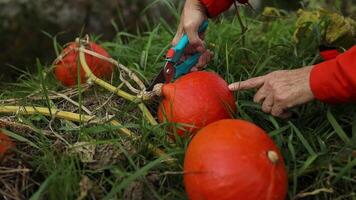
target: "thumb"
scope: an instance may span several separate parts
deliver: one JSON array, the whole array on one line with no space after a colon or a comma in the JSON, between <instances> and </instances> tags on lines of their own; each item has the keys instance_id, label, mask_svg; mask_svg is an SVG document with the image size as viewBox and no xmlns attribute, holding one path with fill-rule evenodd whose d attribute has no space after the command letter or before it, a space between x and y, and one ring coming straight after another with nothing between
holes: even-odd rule
<instances>
[{"instance_id":1,"label":"thumb","mask_svg":"<svg viewBox=\"0 0 356 200\"><path fill-rule=\"evenodd\" d=\"M244 90L258 88L262 86L264 84L265 80L265 76L259 76L261 77L252 78L245 81L244 81L233 83L229 85L229 89L232 91Z\"/></svg>"},{"instance_id":2,"label":"thumb","mask_svg":"<svg viewBox=\"0 0 356 200\"><path fill-rule=\"evenodd\" d=\"M182 14L181 17L181 19L179 23L177 31L171 43L173 45L171 46L176 46L181 38L184 32L183 24L184 20L184 14Z\"/></svg>"}]
</instances>

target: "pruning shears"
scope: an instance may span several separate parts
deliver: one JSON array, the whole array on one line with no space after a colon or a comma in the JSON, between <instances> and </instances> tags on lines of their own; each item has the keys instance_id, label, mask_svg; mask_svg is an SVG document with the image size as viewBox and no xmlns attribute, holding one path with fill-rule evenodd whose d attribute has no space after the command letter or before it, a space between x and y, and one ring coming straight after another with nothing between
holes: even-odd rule
<instances>
[{"instance_id":1,"label":"pruning shears","mask_svg":"<svg viewBox=\"0 0 356 200\"><path fill-rule=\"evenodd\" d=\"M151 84L147 89L148 91L152 90L154 86L158 83L169 83L174 79L178 78L183 75L189 73L193 66L197 64L201 55L199 52L192 55L184 61L182 63L181 59L183 55L185 50L189 43L189 40L187 34L184 34L176 46L171 47L166 54L166 62L163 68L155 78ZM199 33L204 33L208 26L208 21L204 20L200 26L198 30Z\"/></svg>"}]
</instances>

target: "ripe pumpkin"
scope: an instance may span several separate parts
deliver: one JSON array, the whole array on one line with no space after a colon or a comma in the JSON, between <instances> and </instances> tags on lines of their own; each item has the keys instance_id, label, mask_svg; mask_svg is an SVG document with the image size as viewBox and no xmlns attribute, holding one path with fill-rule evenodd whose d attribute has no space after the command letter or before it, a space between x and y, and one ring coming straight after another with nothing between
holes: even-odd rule
<instances>
[{"instance_id":1,"label":"ripe pumpkin","mask_svg":"<svg viewBox=\"0 0 356 200\"><path fill-rule=\"evenodd\" d=\"M7 135L1 132L0 133L0 157L2 157L6 152L7 154L7 151L15 146L15 145Z\"/></svg>"},{"instance_id":2,"label":"ripe pumpkin","mask_svg":"<svg viewBox=\"0 0 356 200\"><path fill-rule=\"evenodd\" d=\"M186 132L184 131L194 132L207 125L218 120L231 118L236 111L235 99L232 93L228 88L228 84L216 73L203 71L193 72L183 76L178 79L173 83L163 85L162 90L162 96L163 98L158 109L158 118L161 123L166 119L169 122L174 122L182 125L177 132L181 136Z\"/></svg>"},{"instance_id":3,"label":"ripe pumpkin","mask_svg":"<svg viewBox=\"0 0 356 200\"><path fill-rule=\"evenodd\" d=\"M287 193L287 175L284 162L279 150L273 142L263 130L255 125L249 122L241 120L233 120L229 119L219 121L211 124L200 130L194 137L190 143L186 152L184 163L184 181L185 189L190 200L237 200L241 199L246 200L284 200Z\"/></svg>"},{"instance_id":4,"label":"ripe pumpkin","mask_svg":"<svg viewBox=\"0 0 356 200\"><path fill-rule=\"evenodd\" d=\"M79 60L79 51L76 49L79 48L79 44L75 42L71 42L62 52L63 58L59 59L55 64L55 70L54 68L56 78L65 86L70 87L76 85L78 76L77 67L79 63L80 66ZM99 78L107 77L111 75L113 70L113 64L101 59L88 54L85 55L87 64L93 73ZM90 41L86 48L87 49L95 52L106 57L110 58L110 55L99 45ZM86 81L86 75L84 69L80 67L80 78L82 84Z\"/></svg>"}]
</instances>

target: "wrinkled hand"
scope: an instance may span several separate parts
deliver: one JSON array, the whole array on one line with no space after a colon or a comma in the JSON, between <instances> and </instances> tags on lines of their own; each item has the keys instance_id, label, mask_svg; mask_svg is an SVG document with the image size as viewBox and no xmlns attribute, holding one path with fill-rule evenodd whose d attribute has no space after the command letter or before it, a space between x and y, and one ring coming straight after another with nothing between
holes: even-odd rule
<instances>
[{"instance_id":1,"label":"wrinkled hand","mask_svg":"<svg viewBox=\"0 0 356 200\"><path fill-rule=\"evenodd\" d=\"M249 80L234 83L229 85L230 90L234 91L252 89L258 89L254 97L254 102L262 104L262 110L267 113L271 113L272 115L277 117L286 118L290 116L288 109L298 105L300 105L310 101L314 99L314 96L311 90L310 85L310 73L313 66L308 66L310 67L306 67L294 70L289 70L277 71L267 74L267 75L249 79Z\"/></svg>"},{"instance_id":2,"label":"wrinkled hand","mask_svg":"<svg viewBox=\"0 0 356 200\"><path fill-rule=\"evenodd\" d=\"M198 34L199 27L207 17L206 12L204 7L199 0L187 0L184 7L178 28L177 32L172 42L173 47L177 44L185 32L189 39L189 45L186 49L185 55L183 59L197 52L203 53L202 54L196 66L192 68L192 71L196 71L205 67L210 60L212 56L212 51L206 50L204 41L204 34Z\"/></svg>"}]
</instances>

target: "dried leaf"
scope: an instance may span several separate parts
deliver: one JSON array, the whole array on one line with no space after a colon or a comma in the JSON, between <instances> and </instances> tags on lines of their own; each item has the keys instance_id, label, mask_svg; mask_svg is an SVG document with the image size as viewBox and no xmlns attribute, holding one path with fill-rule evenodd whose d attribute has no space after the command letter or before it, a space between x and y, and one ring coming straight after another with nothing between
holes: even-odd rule
<instances>
[{"instance_id":1,"label":"dried leaf","mask_svg":"<svg viewBox=\"0 0 356 200\"><path fill-rule=\"evenodd\" d=\"M95 162L94 158L96 145L95 147L95 145L88 142L78 142L76 143L70 147L70 151L68 152L78 155L82 163L91 163Z\"/></svg>"},{"instance_id":2,"label":"dried leaf","mask_svg":"<svg viewBox=\"0 0 356 200\"><path fill-rule=\"evenodd\" d=\"M94 156L94 162L90 163L89 167L93 169L98 169L108 165L112 165L120 162L126 159L125 155L123 153L118 147L113 144L101 144L96 146L96 148ZM136 151L129 141L123 143L123 146L130 156L136 153Z\"/></svg>"},{"instance_id":3,"label":"dried leaf","mask_svg":"<svg viewBox=\"0 0 356 200\"><path fill-rule=\"evenodd\" d=\"M93 184L91 180L86 176L84 175L81 180L79 184L80 188L80 195L77 199L77 200L81 200L85 198L88 194L89 191L93 188Z\"/></svg>"},{"instance_id":4,"label":"dried leaf","mask_svg":"<svg viewBox=\"0 0 356 200\"><path fill-rule=\"evenodd\" d=\"M341 47L348 48L354 45L356 41L356 23L353 19L344 17L336 13L332 13L325 10L307 11L300 9L298 12L298 19L296 23L296 30L294 33L294 40L298 43L305 39L306 37L310 37L313 33L313 26L318 25L321 29L321 35L326 37L322 37L322 42L326 45L340 46Z\"/></svg>"},{"instance_id":5,"label":"dried leaf","mask_svg":"<svg viewBox=\"0 0 356 200\"><path fill-rule=\"evenodd\" d=\"M272 17L273 18L281 17L282 15L282 11L280 9L273 7L265 7L262 13L262 16L270 18Z\"/></svg>"}]
</instances>

